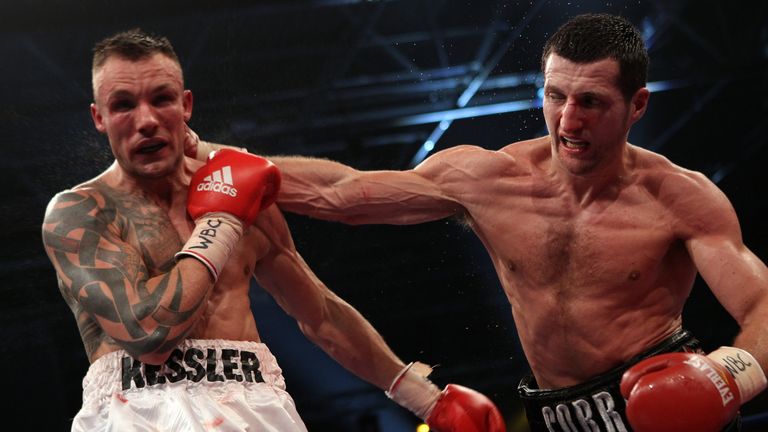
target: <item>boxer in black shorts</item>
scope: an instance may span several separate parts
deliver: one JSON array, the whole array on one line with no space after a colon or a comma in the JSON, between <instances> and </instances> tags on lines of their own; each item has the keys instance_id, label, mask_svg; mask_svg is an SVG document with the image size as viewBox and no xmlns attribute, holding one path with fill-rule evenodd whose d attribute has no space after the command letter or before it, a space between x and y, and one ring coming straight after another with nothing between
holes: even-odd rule
<instances>
[{"instance_id":1,"label":"boxer in black shorts","mask_svg":"<svg viewBox=\"0 0 768 432\"><path fill-rule=\"evenodd\" d=\"M529 374L521 380L518 391L524 406L531 432L623 432L631 430L625 413L626 407L625 401L620 391L620 380L625 371L641 360L664 353L675 352L703 353L699 342L688 331L680 330L665 340L620 366L596 377L591 380L574 386L552 390L538 390L534 376ZM740 416L737 416L722 432L735 432L740 430Z\"/></svg>"},{"instance_id":2,"label":"boxer in black shorts","mask_svg":"<svg viewBox=\"0 0 768 432\"><path fill-rule=\"evenodd\" d=\"M684 327L682 313L698 273L721 304L741 328L730 346L708 353L669 353L651 357L626 371L621 387L627 400L627 418L639 432L719 430L734 419L741 405L765 390L768 364L768 267L743 242L738 219L729 200L708 177L677 165L664 156L628 142L629 131L649 107L650 90L646 87L649 60L641 32L623 17L603 14L586 14L572 18L551 35L542 52L543 115L549 134L491 149L461 144L436 152L412 170L361 171L332 161L307 158L273 158L285 176L277 201L280 208L318 218L353 223L415 224L455 216L478 235L489 255L510 306L518 336L539 389L565 389L584 384L648 352ZM623 403L613 389L614 406ZM693 386L674 386L682 379ZM548 418L557 417L557 403ZM598 405L590 418L599 419Z\"/></svg>"}]
</instances>

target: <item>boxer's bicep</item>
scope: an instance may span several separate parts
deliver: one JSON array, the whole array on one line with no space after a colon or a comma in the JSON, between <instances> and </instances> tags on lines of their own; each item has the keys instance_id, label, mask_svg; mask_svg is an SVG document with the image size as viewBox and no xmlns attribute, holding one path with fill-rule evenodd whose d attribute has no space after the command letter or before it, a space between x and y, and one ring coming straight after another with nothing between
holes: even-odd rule
<instances>
[{"instance_id":1,"label":"boxer's bicep","mask_svg":"<svg viewBox=\"0 0 768 432\"><path fill-rule=\"evenodd\" d=\"M742 327L749 322L764 322L768 317L768 267L744 245L739 236L720 234L707 234L695 237L688 241L690 253L702 277L720 302Z\"/></svg>"},{"instance_id":2,"label":"boxer's bicep","mask_svg":"<svg viewBox=\"0 0 768 432\"><path fill-rule=\"evenodd\" d=\"M98 197L84 193L72 192L59 195L49 205L43 225L43 240L46 251L55 268L60 281L64 297L80 303L90 312L103 317L116 318L115 298L119 298L121 292L127 294L126 288L129 284L128 279L136 280L139 274L147 272L135 251L109 232L109 222L103 217L102 206Z\"/></svg>"},{"instance_id":3,"label":"boxer's bicep","mask_svg":"<svg viewBox=\"0 0 768 432\"><path fill-rule=\"evenodd\" d=\"M697 173L685 173L674 178L675 194L669 208L680 223L680 232L693 263L709 287L720 302L742 326L759 304L764 304L768 298L768 268L744 245L738 218L732 205L724 193L705 177Z\"/></svg>"},{"instance_id":4,"label":"boxer's bicep","mask_svg":"<svg viewBox=\"0 0 768 432\"><path fill-rule=\"evenodd\" d=\"M56 271L62 295L78 315L83 312L93 319L104 332L131 352L138 355L156 350L174 336L173 326L190 326L185 321L193 313L180 309L183 290L179 271L175 268L168 272L150 279L148 270L141 257L141 253L112 232L102 210L99 198L85 193L71 192L56 197L49 205L43 225L43 240L46 251ZM194 304L191 309L200 308Z\"/></svg>"}]
</instances>

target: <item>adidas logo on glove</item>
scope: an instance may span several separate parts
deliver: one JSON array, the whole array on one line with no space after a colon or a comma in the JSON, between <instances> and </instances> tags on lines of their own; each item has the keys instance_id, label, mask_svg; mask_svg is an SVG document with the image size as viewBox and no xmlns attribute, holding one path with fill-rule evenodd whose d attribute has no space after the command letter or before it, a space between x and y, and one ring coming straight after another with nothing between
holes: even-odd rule
<instances>
[{"instance_id":1,"label":"adidas logo on glove","mask_svg":"<svg viewBox=\"0 0 768 432\"><path fill-rule=\"evenodd\" d=\"M198 184L197 191L209 191L221 193L234 197L237 197L237 189L234 187L231 170L231 166L226 166L203 178L202 182Z\"/></svg>"}]
</instances>

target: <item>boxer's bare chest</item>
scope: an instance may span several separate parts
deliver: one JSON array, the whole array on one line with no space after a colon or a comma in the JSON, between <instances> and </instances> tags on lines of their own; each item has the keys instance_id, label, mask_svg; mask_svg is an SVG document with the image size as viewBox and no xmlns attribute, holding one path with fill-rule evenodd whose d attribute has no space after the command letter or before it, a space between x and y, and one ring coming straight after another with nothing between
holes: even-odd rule
<instances>
[{"instance_id":1,"label":"boxer's bare chest","mask_svg":"<svg viewBox=\"0 0 768 432\"><path fill-rule=\"evenodd\" d=\"M570 385L614 366L672 328L692 283L693 267L683 243L677 238L673 216L652 196L640 186L631 185L586 203L573 200L569 195L550 190L545 193L529 186L509 188L472 215L473 227L487 245L502 284L511 303L521 340L532 368L547 385ZM653 321L634 324L634 330L627 330L627 319L633 316L658 317Z\"/></svg>"},{"instance_id":2,"label":"boxer's bare chest","mask_svg":"<svg viewBox=\"0 0 768 432\"><path fill-rule=\"evenodd\" d=\"M190 237L194 224L187 216L185 200L170 206L160 206L142 196L114 193L111 197L114 215L114 226L121 238L139 251L144 265L149 272L150 277L169 271L176 264L175 255ZM263 255L269 247L268 243L258 230L246 228L240 246L231 254L221 279L231 284L236 284L249 279L257 257Z\"/></svg>"},{"instance_id":3,"label":"boxer's bare chest","mask_svg":"<svg viewBox=\"0 0 768 432\"><path fill-rule=\"evenodd\" d=\"M634 209L622 204L600 209L567 209L564 205L561 211L548 212L536 222L531 223L530 230L523 241L507 254L508 267L515 267L515 262L526 272L523 277L541 286L553 286L565 291L572 286L582 291L591 287L598 289L602 286L619 286L629 283L639 283L653 278L673 239L673 234L661 215L655 214L650 208ZM537 212L532 210L526 219L534 220Z\"/></svg>"},{"instance_id":4,"label":"boxer's bare chest","mask_svg":"<svg viewBox=\"0 0 768 432\"><path fill-rule=\"evenodd\" d=\"M134 247L139 252L143 262L151 276L168 271L174 264L174 254L181 249L183 242L189 235L190 230L189 223L184 215L184 207L177 206L162 208L148 199L140 196L115 192L110 195L112 207L114 212L114 226L122 239Z\"/></svg>"},{"instance_id":5,"label":"boxer's bare chest","mask_svg":"<svg viewBox=\"0 0 768 432\"><path fill-rule=\"evenodd\" d=\"M553 295L567 295L572 292L582 295L598 290L630 284L639 285L655 280L675 240L675 236L669 216L658 202L648 196L640 186L632 185L618 189L585 203L576 201L569 195L554 189L525 185L487 202L492 207L472 216L476 227L489 248L506 289L518 290L535 289L541 294L543 290L550 289Z\"/></svg>"}]
</instances>

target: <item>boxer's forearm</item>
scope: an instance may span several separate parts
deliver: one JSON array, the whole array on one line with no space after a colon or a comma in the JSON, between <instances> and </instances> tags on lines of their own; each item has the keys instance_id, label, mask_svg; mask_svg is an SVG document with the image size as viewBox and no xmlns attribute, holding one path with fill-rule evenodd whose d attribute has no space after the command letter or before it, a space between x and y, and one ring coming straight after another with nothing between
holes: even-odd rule
<instances>
[{"instance_id":1,"label":"boxer's forearm","mask_svg":"<svg viewBox=\"0 0 768 432\"><path fill-rule=\"evenodd\" d=\"M768 320L768 267L755 255L750 251L742 253L744 259L738 263L744 267L733 267L734 269L741 270L746 276L739 280L739 284L750 284L750 288L737 291L744 294L744 300L749 302L750 307L746 308L746 312L737 319L741 328L734 342L734 346L745 350L752 354L764 372L768 372L768 335L765 324Z\"/></svg>"},{"instance_id":2,"label":"boxer's forearm","mask_svg":"<svg viewBox=\"0 0 768 432\"><path fill-rule=\"evenodd\" d=\"M337 297L329 297L323 310L323 319L311 325L307 323L300 323L300 327L307 337L320 347L340 364L348 370L364 380L371 383L381 389L386 390L394 378L404 366L403 362L398 359L380 335L364 317L347 303Z\"/></svg>"},{"instance_id":3,"label":"boxer's forearm","mask_svg":"<svg viewBox=\"0 0 768 432\"><path fill-rule=\"evenodd\" d=\"M353 224L394 224L398 225L422 223L448 217L462 212L463 208L442 193L436 183L413 171L360 171L339 163L322 159L291 157L276 157L270 158L282 172L283 180L277 202L281 209L321 219Z\"/></svg>"},{"instance_id":4,"label":"boxer's forearm","mask_svg":"<svg viewBox=\"0 0 768 432\"><path fill-rule=\"evenodd\" d=\"M283 175L283 180L278 198L278 205L284 210L319 218L333 220L341 220L349 210L356 200L349 188L349 180L355 175L355 170L347 166L329 160L303 157L275 157L271 159L278 167ZM343 197L350 194L350 198Z\"/></svg>"}]
</instances>

